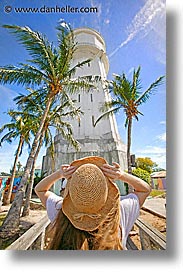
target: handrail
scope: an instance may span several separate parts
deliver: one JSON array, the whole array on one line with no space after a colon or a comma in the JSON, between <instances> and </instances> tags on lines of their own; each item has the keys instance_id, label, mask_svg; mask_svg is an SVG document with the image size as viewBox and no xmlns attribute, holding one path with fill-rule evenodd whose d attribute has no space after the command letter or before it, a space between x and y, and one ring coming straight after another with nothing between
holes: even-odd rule
<instances>
[{"instance_id":1,"label":"handrail","mask_svg":"<svg viewBox=\"0 0 183 275\"><path fill-rule=\"evenodd\" d=\"M141 249L144 250L166 250L166 238L162 233L152 226L144 221L140 218L138 218L135 223L135 225L139 228L139 232L141 244Z\"/></svg>"},{"instance_id":2,"label":"handrail","mask_svg":"<svg viewBox=\"0 0 183 275\"><path fill-rule=\"evenodd\" d=\"M50 222L47 215L45 215L39 222L34 225L28 230L20 237L14 242L9 246L5 249L8 250L28 250L38 237L43 237L46 227L48 226ZM41 241L41 244L39 245L41 248L42 251L44 245ZM44 240L42 241L44 242Z\"/></svg>"},{"instance_id":3,"label":"handrail","mask_svg":"<svg viewBox=\"0 0 183 275\"><path fill-rule=\"evenodd\" d=\"M50 222L46 214L39 222L34 225L28 230L25 233L9 246L5 249L8 250L26 250L30 249L39 250L44 250L45 240L45 231ZM138 218L135 223L139 230L140 239L141 245L141 249L144 250L165 250L166 248L166 237L160 232L149 224L145 222L140 218ZM130 250L139 250L130 237L128 237L127 242L127 249Z\"/></svg>"}]
</instances>

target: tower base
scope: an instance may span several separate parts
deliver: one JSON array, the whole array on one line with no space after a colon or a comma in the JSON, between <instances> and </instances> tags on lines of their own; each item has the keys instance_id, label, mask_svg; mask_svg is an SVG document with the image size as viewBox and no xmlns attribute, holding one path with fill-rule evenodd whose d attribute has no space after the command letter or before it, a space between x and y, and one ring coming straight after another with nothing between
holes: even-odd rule
<instances>
[{"instance_id":1,"label":"tower base","mask_svg":"<svg viewBox=\"0 0 183 275\"><path fill-rule=\"evenodd\" d=\"M55 140L54 144L55 148L54 165L52 160L50 156L49 149L47 151L46 156L43 157L43 161L42 168L43 172L48 175L52 173L55 170L59 169L61 165L66 164L70 164L74 160L90 156L99 156L104 158L108 163L112 165L113 161L119 163L122 170L127 169L126 164L127 163L126 158L126 147L120 140L116 141L111 137L110 139L104 137L100 139L93 139L87 138L78 140L81 148L77 153L72 147L68 146L68 143L59 135L55 136ZM118 185L121 195L126 195L126 187L124 183L120 181L116 181L117 186ZM59 194L62 186L61 180L55 184L54 188L54 192Z\"/></svg>"}]
</instances>

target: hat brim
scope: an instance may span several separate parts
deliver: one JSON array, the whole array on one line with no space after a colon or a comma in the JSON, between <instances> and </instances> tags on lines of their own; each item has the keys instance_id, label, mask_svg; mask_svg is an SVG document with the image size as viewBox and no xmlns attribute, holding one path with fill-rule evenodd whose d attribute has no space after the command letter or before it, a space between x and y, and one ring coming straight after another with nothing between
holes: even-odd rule
<instances>
[{"instance_id":1,"label":"hat brim","mask_svg":"<svg viewBox=\"0 0 183 275\"><path fill-rule=\"evenodd\" d=\"M77 212L77 210L73 204L69 194L69 188L70 180L68 180L66 188L66 192L64 198L62 206L63 213L67 216L70 221L74 226L75 227L81 230L90 231L92 231L98 228L101 223L105 220L107 215L111 210L119 197L119 191L115 183L113 183L110 179L106 177L106 179L108 187L108 194L106 202L104 206L100 209L99 213L94 213L97 214L93 216L91 215L83 215L81 219L75 219L74 217ZM79 167L82 165L90 163L95 165L99 167L99 169L102 165L107 163L104 158L99 157L95 157L91 156L74 161L69 165Z\"/></svg>"}]
</instances>

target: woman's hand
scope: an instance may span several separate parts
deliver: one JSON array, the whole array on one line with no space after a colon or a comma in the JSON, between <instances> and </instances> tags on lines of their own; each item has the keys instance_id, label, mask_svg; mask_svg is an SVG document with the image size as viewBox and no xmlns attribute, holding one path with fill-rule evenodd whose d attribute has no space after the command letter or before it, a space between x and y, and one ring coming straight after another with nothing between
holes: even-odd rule
<instances>
[{"instance_id":1,"label":"woman's hand","mask_svg":"<svg viewBox=\"0 0 183 275\"><path fill-rule=\"evenodd\" d=\"M62 165L60 170L61 174L61 177L64 178L69 179L75 171L77 167L68 165Z\"/></svg>"},{"instance_id":2,"label":"woman's hand","mask_svg":"<svg viewBox=\"0 0 183 275\"><path fill-rule=\"evenodd\" d=\"M36 185L35 190L36 193L40 199L43 205L46 207L46 201L52 192L50 191L49 190L54 183L58 180L62 178L66 178L66 179L70 178L76 169L76 167L68 165L62 165L61 168L56 171L43 179Z\"/></svg>"},{"instance_id":3,"label":"woman's hand","mask_svg":"<svg viewBox=\"0 0 183 275\"><path fill-rule=\"evenodd\" d=\"M118 163L114 162L112 164L114 165L104 164L101 168L101 169L104 174L104 175L113 180L119 180L121 176L120 165Z\"/></svg>"}]
</instances>

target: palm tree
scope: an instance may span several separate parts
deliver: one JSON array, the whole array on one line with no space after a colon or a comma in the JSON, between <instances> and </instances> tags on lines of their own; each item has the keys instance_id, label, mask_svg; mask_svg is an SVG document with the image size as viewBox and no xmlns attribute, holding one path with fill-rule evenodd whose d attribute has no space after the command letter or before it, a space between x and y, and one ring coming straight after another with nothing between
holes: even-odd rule
<instances>
[{"instance_id":1,"label":"palm tree","mask_svg":"<svg viewBox=\"0 0 183 275\"><path fill-rule=\"evenodd\" d=\"M5 84L10 83L8 84L14 83L24 85L44 85L47 96L46 106L42 117L40 120L40 124L39 129L34 139L24 174L21 181L21 186L24 186L28 178L33 160L34 155L36 151L43 127L52 102L57 95L61 93L64 94L76 92L76 89L84 87L91 87L84 79L80 80L76 79L71 80L71 78L77 69L90 61L89 59L70 68L71 62L76 46L71 28L67 24L67 29L61 25L57 27L58 33L58 47L53 47L53 44L49 42L47 38L39 33L31 30L29 27L23 27L12 25L4 25L4 27L10 29L10 31L18 36L20 43L22 43L28 51L32 59L28 62L32 64L21 64L18 68L14 66L6 66L0 68L0 83Z\"/></svg>"},{"instance_id":2,"label":"palm tree","mask_svg":"<svg viewBox=\"0 0 183 275\"><path fill-rule=\"evenodd\" d=\"M0 132L1 133L5 130L9 131L0 139L0 146L5 141L12 143L12 139L20 138L19 139L18 146L16 151L15 156L13 167L11 173L11 177L8 191L7 195L4 199L3 201L4 205L6 205L10 204L10 202L12 191L14 179L15 178L16 168L19 156L21 155L24 144L26 142L29 146L30 144L30 131L31 131L30 127L24 117L19 115L15 116L15 115L11 110L7 112L9 113L8 114L11 118L11 122L6 124L1 127Z\"/></svg>"},{"instance_id":3,"label":"palm tree","mask_svg":"<svg viewBox=\"0 0 183 275\"><path fill-rule=\"evenodd\" d=\"M131 153L130 155L131 147L131 142L132 122L134 117L138 122L138 116L143 115L139 110L139 106L147 101L150 97L150 96L157 88L162 82L164 76L160 77L151 84L145 91L141 92L142 88L140 84L141 83L140 78L140 71L141 67L139 66L136 71L134 68L132 81L127 79L124 73L120 76L115 74L114 79L111 83L110 81L109 89L113 92L114 96L109 102L106 102L102 108L103 114L96 120L95 125L103 118L113 113L116 113L123 109L126 117L125 124L125 129L127 126L127 155L128 173L132 174L131 161Z\"/></svg>"},{"instance_id":4,"label":"palm tree","mask_svg":"<svg viewBox=\"0 0 183 275\"><path fill-rule=\"evenodd\" d=\"M15 234L18 229L19 213L14 210L14 207L22 201L24 192L24 187L29 176L42 132L50 107L56 96L60 94L68 97L69 94L76 92L76 90L83 88L89 88L92 86L86 78L76 79L71 79L77 69L90 62L90 60L86 60L71 67L71 61L77 45L74 41L73 33L70 27L66 24L60 24L57 28L58 46L54 47L52 42L51 44L45 36L32 30L28 27L23 27L12 25L4 25L4 27L9 29L13 34L17 35L19 41L26 49L32 58L25 64L21 63L18 67L12 65L10 66L0 67L0 84L13 84L44 87L46 94L46 106L43 114L40 120L39 130L37 132L34 138L29 156L26 163L24 174L22 177L19 189L16 195L8 214L11 216L10 228L6 222L6 226L8 235ZM15 223L12 223L14 219ZM2 227L0 231L2 232Z\"/></svg>"},{"instance_id":5,"label":"palm tree","mask_svg":"<svg viewBox=\"0 0 183 275\"><path fill-rule=\"evenodd\" d=\"M34 162L32 166L30 177L30 180L26 194L26 198L23 211L22 216L26 216L29 215L30 203L30 202L34 180L34 173L36 161L37 158L44 140L46 148L47 147L49 147L53 163L54 163L54 143L52 135L51 130L50 128L54 128L62 134L62 135L68 142L71 145L77 150L79 150L79 146L78 141L74 139L71 124L65 121L64 120L68 117L72 118L79 117L82 112L81 112L80 108L76 108L74 104L73 106L74 100L68 101L62 99L59 106L54 106L54 104L53 103L53 108L51 108L47 116L44 127L43 128L41 139L40 139L38 148L34 158ZM44 110L44 107L41 108L41 101L38 108L40 112L40 109ZM53 169L54 171L55 167L53 164Z\"/></svg>"}]
</instances>

